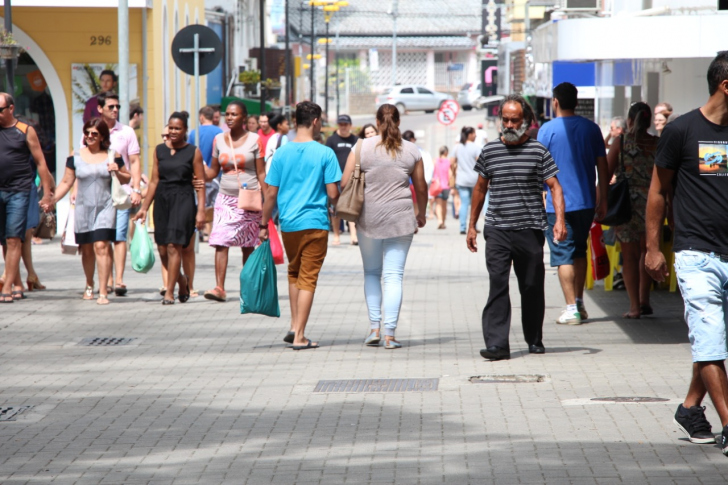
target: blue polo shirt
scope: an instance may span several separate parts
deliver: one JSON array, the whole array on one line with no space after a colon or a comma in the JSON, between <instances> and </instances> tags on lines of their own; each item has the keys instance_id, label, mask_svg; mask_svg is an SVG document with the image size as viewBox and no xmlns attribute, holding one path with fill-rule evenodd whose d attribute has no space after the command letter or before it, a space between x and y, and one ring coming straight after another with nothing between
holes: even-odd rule
<instances>
[{"instance_id":1,"label":"blue polo shirt","mask_svg":"<svg viewBox=\"0 0 728 485\"><path fill-rule=\"evenodd\" d=\"M211 163L214 139L217 135L223 132L223 130L217 126L213 125L200 125L200 138L198 147L200 150L205 164L209 167ZM195 131L194 129L189 132L188 142L195 145Z\"/></svg>"},{"instance_id":2,"label":"blue polo shirt","mask_svg":"<svg viewBox=\"0 0 728 485\"><path fill-rule=\"evenodd\" d=\"M342 174L334 150L315 141L302 143L298 142L290 142L277 149L272 159L270 170L266 178L266 183L279 188L277 200L282 232L293 232L312 229L328 230L328 197L325 185L341 181Z\"/></svg>"},{"instance_id":3,"label":"blue polo shirt","mask_svg":"<svg viewBox=\"0 0 728 485\"><path fill-rule=\"evenodd\" d=\"M566 212L596 208L596 168L597 158L606 156L605 146L601 130L595 123L581 116L558 117L543 125L538 132L538 139L551 153L559 170L558 179L563 189ZM551 193L547 191L546 213L555 213Z\"/></svg>"}]
</instances>

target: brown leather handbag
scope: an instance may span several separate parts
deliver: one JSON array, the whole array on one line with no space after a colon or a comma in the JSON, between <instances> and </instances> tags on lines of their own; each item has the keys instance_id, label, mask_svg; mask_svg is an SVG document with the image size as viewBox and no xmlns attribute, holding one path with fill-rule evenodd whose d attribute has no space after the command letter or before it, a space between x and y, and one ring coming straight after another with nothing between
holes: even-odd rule
<instances>
[{"instance_id":1,"label":"brown leather handbag","mask_svg":"<svg viewBox=\"0 0 728 485\"><path fill-rule=\"evenodd\" d=\"M347 184L341 193L336 208L336 213L337 217L350 222L356 222L359 218L364 201L365 177L361 170L361 150L362 140L356 143L355 152L355 170Z\"/></svg>"},{"instance_id":2,"label":"brown leather handbag","mask_svg":"<svg viewBox=\"0 0 728 485\"><path fill-rule=\"evenodd\" d=\"M57 225L56 216L52 212L48 212L40 211L40 223L35 229L34 233L34 237L42 239L47 239L51 240L55 237L57 230Z\"/></svg>"}]
</instances>

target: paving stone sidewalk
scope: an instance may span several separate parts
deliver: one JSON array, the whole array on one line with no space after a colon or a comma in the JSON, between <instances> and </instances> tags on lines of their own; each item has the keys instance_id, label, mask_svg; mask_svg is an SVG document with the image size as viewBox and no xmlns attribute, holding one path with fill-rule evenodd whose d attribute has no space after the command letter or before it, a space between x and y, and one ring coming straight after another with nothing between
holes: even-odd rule
<instances>
[{"instance_id":1,"label":"paving stone sidewalk","mask_svg":"<svg viewBox=\"0 0 728 485\"><path fill-rule=\"evenodd\" d=\"M477 353L484 346L479 323L488 288L483 253L469 254L453 220L443 232L430 222L416 237L407 264L404 301L397 336L405 347L393 351L361 345L368 329L360 255L352 245L331 246L320 280L308 333L322 348L298 352L287 349L281 340L287 330L289 313L284 267L278 267L282 317L240 316L238 298L239 252L231 251L227 304L198 299L164 308L155 290L161 285L158 264L147 276L128 271L129 296L113 299L106 308L80 299L84 284L79 257L62 256L57 243L34 247L36 266L48 291L31 293L26 301L0 307L0 407L34 406L12 421L0 421L0 482L4 484L294 484L546 484L728 484L728 461L715 445L691 445L676 429L671 419L688 386L690 357L679 294L654 293L655 316L636 321L617 317L628 308L626 293L595 290L586 294L591 323L574 328L554 325L563 301L555 271L547 270L547 314L544 340L548 354L529 355L520 331L520 301L514 276L510 281L513 305L512 361L486 362ZM436 392L313 392L320 380L439 378ZM201 291L214 287L213 251L201 244L195 286ZM470 383L470 377L489 375L541 375L543 382ZM81 339L97 337L135 338L122 346L81 346ZM600 397L659 397L669 401L638 404L591 401ZM708 403L708 417L718 434L720 421Z\"/></svg>"}]
</instances>

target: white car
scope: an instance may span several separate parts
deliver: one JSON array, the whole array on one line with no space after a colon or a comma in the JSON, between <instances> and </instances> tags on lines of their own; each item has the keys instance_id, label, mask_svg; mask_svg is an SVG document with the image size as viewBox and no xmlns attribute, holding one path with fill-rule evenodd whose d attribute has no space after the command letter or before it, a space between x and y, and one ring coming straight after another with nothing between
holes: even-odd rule
<instances>
[{"instance_id":1,"label":"white car","mask_svg":"<svg viewBox=\"0 0 728 485\"><path fill-rule=\"evenodd\" d=\"M463 109L467 111L472 109L473 107L477 108L480 107L476 105L477 98L481 97L481 83L466 83L461 89L458 94L457 100L460 105Z\"/></svg>"},{"instance_id":2,"label":"white car","mask_svg":"<svg viewBox=\"0 0 728 485\"><path fill-rule=\"evenodd\" d=\"M399 85L392 88L388 88L380 95L376 97L376 104L377 108L383 104L392 104L396 106L401 114L411 111L423 110L427 113L431 113L439 109L444 101L454 99L451 95L444 93L436 92L422 86L410 85Z\"/></svg>"}]
</instances>

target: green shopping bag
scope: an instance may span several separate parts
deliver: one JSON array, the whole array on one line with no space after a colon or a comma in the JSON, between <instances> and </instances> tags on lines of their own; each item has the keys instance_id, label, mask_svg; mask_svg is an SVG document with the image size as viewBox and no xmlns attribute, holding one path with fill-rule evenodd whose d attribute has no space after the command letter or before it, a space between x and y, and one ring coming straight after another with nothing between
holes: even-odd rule
<instances>
[{"instance_id":1,"label":"green shopping bag","mask_svg":"<svg viewBox=\"0 0 728 485\"><path fill-rule=\"evenodd\" d=\"M146 273L153 267L155 261L154 247L145 225L136 221L136 226L130 247L132 268L135 272Z\"/></svg>"},{"instance_id":2,"label":"green shopping bag","mask_svg":"<svg viewBox=\"0 0 728 485\"><path fill-rule=\"evenodd\" d=\"M274 317L280 317L280 309L277 288L277 274L269 241L264 241L249 257L240 274L240 314L253 313Z\"/></svg>"}]
</instances>

